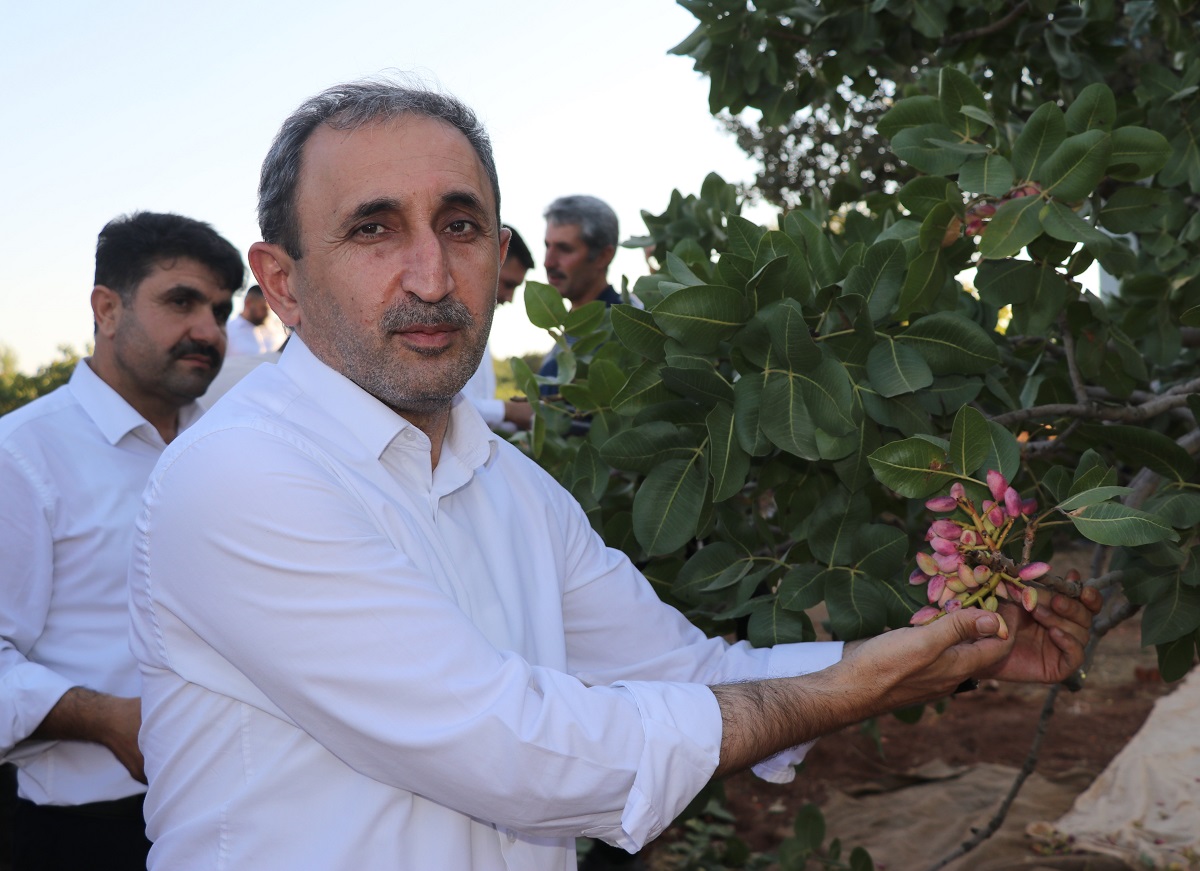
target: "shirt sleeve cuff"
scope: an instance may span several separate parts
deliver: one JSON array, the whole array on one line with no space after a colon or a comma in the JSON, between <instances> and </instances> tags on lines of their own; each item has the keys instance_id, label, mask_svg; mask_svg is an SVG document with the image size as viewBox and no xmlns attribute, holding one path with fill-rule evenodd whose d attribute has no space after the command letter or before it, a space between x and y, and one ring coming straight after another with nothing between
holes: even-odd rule
<instances>
[{"instance_id":1,"label":"shirt sleeve cuff","mask_svg":"<svg viewBox=\"0 0 1200 871\"><path fill-rule=\"evenodd\" d=\"M5 706L11 705L12 719L8 727L0 733L3 737L0 741L0 761L12 761L40 753L54 742L40 741L22 743L34 732L65 693L75 685L67 678L38 664L27 662L12 668L0 681L0 692L6 697Z\"/></svg>"},{"instance_id":2,"label":"shirt sleeve cuff","mask_svg":"<svg viewBox=\"0 0 1200 871\"><path fill-rule=\"evenodd\" d=\"M840 661L844 646L843 642L817 642L801 644L778 645L772 649L768 670L770 677L798 676L819 671ZM756 776L773 783L788 783L794 781L796 765L800 764L815 742L807 742L774 755L753 766L752 770Z\"/></svg>"},{"instance_id":3,"label":"shirt sleeve cuff","mask_svg":"<svg viewBox=\"0 0 1200 871\"><path fill-rule=\"evenodd\" d=\"M640 711L645 731L645 738L633 785L622 813L619 829L583 832L587 836L600 838L634 853L662 832L711 779L719 761L722 727L719 705L710 689L700 684L619 682L612 685L630 693Z\"/></svg>"}]
</instances>

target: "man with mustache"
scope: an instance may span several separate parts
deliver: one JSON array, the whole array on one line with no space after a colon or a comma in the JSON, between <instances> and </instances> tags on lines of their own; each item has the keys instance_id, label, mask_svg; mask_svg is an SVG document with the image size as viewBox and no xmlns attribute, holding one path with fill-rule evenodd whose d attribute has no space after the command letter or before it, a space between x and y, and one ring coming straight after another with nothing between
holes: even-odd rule
<instances>
[{"instance_id":1,"label":"man with mustache","mask_svg":"<svg viewBox=\"0 0 1200 871\"><path fill-rule=\"evenodd\" d=\"M868 716L948 694L969 675L1059 681L1081 663L1090 607L1060 597L1001 642L995 615L958 612L925 627L898 630L844 651L841 643L752 648L708 637L662 601L624 554L604 546L578 502L516 447L494 434L460 392L483 354L510 235L500 224L500 190L488 136L469 109L443 94L370 80L331 88L307 101L285 121L263 164L258 217L264 240L250 247L249 262L272 308L294 332L277 365L258 367L165 451L146 488L130 572L131 645L143 673L142 745L150 784L145 806L153 869L424 871L566 871L575 867L575 837L598 837L632 851L657 835L711 778L749 767L785 779L807 740Z\"/></svg>"},{"instance_id":2,"label":"man with mustache","mask_svg":"<svg viewBox=\"0 0 1200 871\"><path fill-rule=\"evenodd\" d=\"M137 737L140 721L139 674L128 646L127 577L134 521L148 475L165 447L200 415L196 401L221 367L233 292L242 286L244 269L239 252L208 225L179 215L142 212L112 220L99 234L91 302L95 325L95 352L77 365L68 384L0 418L0 753L19 766L14 838L14 869L142 869L149 849L142 816L145 777Z\"/></svg>"}]
</instances>

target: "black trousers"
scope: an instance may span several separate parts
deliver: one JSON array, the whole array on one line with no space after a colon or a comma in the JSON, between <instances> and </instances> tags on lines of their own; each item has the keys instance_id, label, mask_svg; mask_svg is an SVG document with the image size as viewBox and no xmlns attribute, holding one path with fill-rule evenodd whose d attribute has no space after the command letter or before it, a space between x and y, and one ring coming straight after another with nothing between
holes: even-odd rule
<instances>
[{"instance_id":1,"label":"black trousers","mask_svg":"<svg viewBox=\"0 0 1200 871\"><path fill-rule=\"evenodd\" d=\"M13 821L13 871L145 871L150 842L146 837L142 809L143 795L118 800L74 806L39 805L18 798Z\"/></svg>"}]
</instances>

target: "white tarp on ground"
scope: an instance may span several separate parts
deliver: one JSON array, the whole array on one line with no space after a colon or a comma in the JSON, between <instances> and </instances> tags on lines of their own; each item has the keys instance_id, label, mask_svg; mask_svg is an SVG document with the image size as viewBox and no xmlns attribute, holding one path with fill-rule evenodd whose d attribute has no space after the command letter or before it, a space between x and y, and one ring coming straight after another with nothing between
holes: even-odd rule
<instances>
[{"instance_id":1,"label":"white tarp on ground","mask_svg":"<svg viewBox=\"0 0 1200 871\"><path fill-rule=\"evenodd\" d=\"M1053 826L1031 826L1031 833L1059 843L1070 837L1070 848L1118 858L1134 868L1177 869L1200 869L1200 670L1194 670L1174 692L1158 700L1142 728L1074 804Z\"/></svg>"}]
</instances>

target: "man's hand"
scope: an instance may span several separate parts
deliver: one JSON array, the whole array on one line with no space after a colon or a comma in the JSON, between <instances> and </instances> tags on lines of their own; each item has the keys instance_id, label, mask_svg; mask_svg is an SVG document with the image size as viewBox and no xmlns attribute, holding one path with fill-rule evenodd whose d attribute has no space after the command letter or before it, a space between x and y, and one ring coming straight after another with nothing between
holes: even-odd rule
<instances>
[{"instance_id":1,"label":"man's hand","mask_svg":"<svg viewBox=\"0 0 1200 871\"><path fill-rule=\"evenodd\" d=\"M533 410L532 405L523 398L504 401L505 415L505 420L516 426L518 430L527 431L532 427Z\"/></svg>"},{"instance_id":2,"label":"man's hand","mask_svg":"<svg viewBox=\"0 0 1200 871\"><path fill-rule=\"evenodd\" d=\"M146 783L143 757L137 742L140 725L140 699L114 696L75 686L63 695L30 737L39 739L88 741L106 746L137 781Z\"/></svg>"},{"instance_id":3,"label":"man's hand","mask_svg":"<svg viewBox=\"0 0 1200 871\"><path fill-rule=\"evenodd\" d=\"M1014 605L1004 606L1004 616L1016 641L1008 656L991 668L974 675L1012 681L1054 683L1064 680L1082 665L1092 619L1103 604L1103 598L1097 590L1086 586L1078 600L1059 594L1052 594L1047 601L1041 601L1031 614Z\"/></svg>"}]
</instances>

